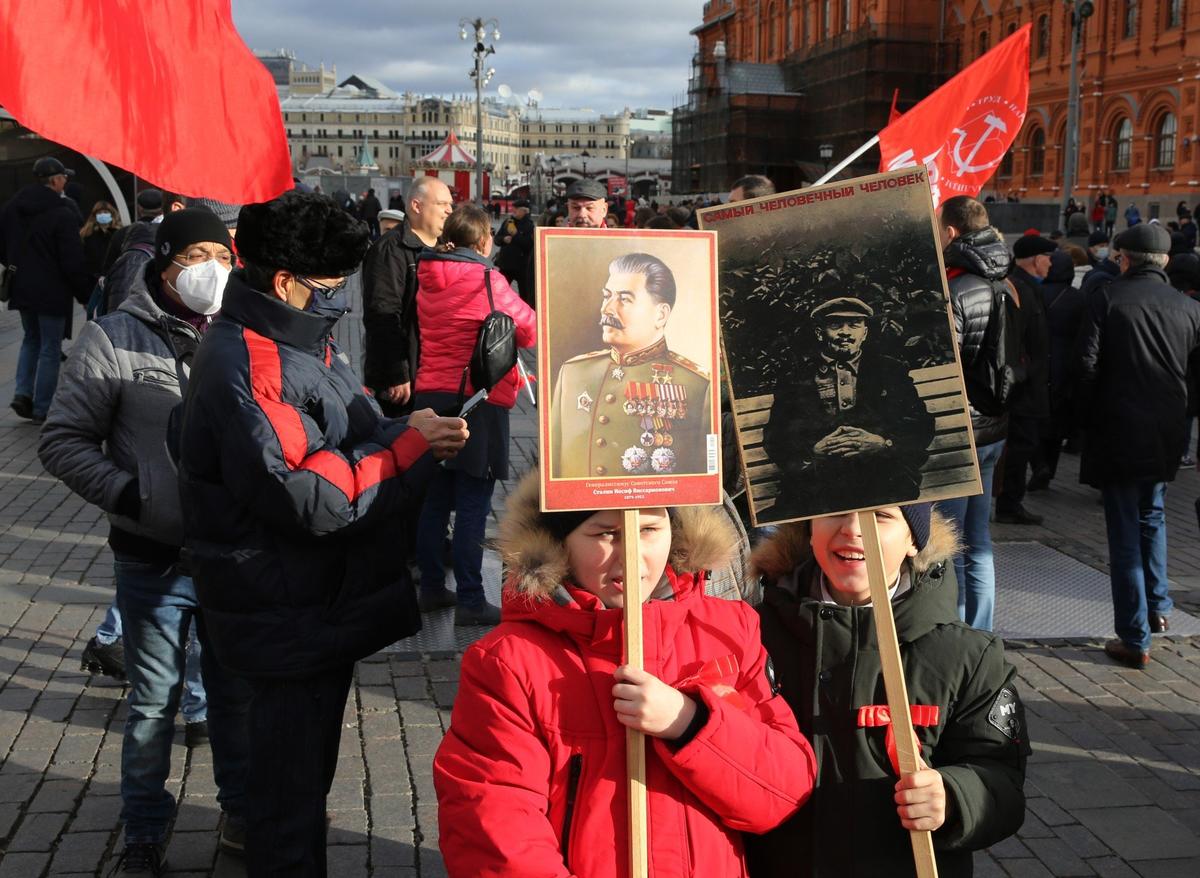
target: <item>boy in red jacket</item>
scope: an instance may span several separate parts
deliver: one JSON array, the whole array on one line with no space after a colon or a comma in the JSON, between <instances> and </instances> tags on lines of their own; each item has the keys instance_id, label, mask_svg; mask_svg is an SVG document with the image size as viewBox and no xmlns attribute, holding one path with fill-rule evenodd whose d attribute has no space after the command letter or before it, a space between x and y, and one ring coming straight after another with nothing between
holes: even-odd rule
<instances>
[{"instance_id":1,"label":"boy in red jacket","mask_svg":"<svg viewBox=\"0 0 1200 878\"><path fill-rule=\"evenodd\" d=\"M628 590L622 564L621 512L540 513L536 474L529 475L510 500L498 540L510 578L504 591L502 624L466 651L451 726L434 760L442 853L451 877L617 878L628 874L625 728L639 729L647 735L649 868L656 878L746 875L740 832L765 832L795 813L811 793L815 759L785 703L775 694L755 612L748 605L705 596L703 570L726 563L736 540L718 511L702 508L643 510L639 538L642 567L636 584L643 600L645 671L622 667L622 607Z\"/></svg>"}]
</instances>

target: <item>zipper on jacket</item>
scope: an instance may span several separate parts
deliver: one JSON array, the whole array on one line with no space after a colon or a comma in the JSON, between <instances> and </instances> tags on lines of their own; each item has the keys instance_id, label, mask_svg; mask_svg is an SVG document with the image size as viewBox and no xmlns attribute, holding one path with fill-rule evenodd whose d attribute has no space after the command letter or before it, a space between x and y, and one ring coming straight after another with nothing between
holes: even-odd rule
<instances>
[{"instance_id":1,"label":"zipper on jacket","mask_svg":"<svg viewBox=\"0 0 1200 878\"><path fill-rule=\"evenodd\" d=\"M573 753L569 759L567 769L568 775L567 779L566 802L561 839L561 848L564 865L569 868L569 850L570 834L577 793L582 771L582 764L583 758L581 753Z\"/></svg>"}]
</instances>

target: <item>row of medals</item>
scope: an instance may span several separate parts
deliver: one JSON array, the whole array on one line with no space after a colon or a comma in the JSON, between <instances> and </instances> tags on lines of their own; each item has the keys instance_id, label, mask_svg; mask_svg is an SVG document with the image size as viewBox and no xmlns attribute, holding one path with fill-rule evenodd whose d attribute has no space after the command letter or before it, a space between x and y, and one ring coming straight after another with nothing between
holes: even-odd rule
<instances>
[{"instance_id":1,"label":"row of medals","mask_svg":"<svg viewBox=\"0 0 1200 878\"><path fill-rule=\"evenodd\" d=\"M656 474L669 474L675 470L677 463L676 453L673 449L672 422L685 420L687 411L686 388L671 381L672 367L664 364L651 364L653 377L651 382L627 382L623 410L626 415L639 417L642 430L638 445L626 449L622 456L622 468L633 475L651 471ZM618 381L625 376L619 367L613 370L613 378Z\"/></svg>"}]
</instances>

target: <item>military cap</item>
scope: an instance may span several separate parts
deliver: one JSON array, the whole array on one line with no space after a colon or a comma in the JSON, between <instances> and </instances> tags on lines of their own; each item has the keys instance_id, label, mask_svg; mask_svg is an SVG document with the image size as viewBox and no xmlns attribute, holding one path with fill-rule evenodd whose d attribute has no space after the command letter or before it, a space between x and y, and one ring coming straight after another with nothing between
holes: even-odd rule
<instances>
[{"instance_id":1,"label":"military cap","mask_svg":"<svg viewBox=\"0 0 1200 878\"><path fill-rule=\"evenodd\" d=\"M568 188L566 194L568 200L576 198L590 200L602 200L606 198L607 194L606 188L597 181L587 178L575 180Z\"/></svg>"},{"instance_id":2,"label":"military cap","mask_svg":"<svg viewBox=\"0 0 1200 878\"><path fill-rule=\"evenodd\" d=\"M863 301L855 297L836 297L817 305L810 313L810 319L817 320L829 317L855 317L868 318L873 316L874 312L872 308Z\"/></svg>"},{"instance_id":3,"label":"military cap","mask_svg":"<svg viewBox=\"0 0 1200 878\"><path fill-rule=\"evenodd\" d=\"M1013 244L1013 254L1018 259L1031 257L1042 254L1049 254L1058 249L1057 244L1047 238L1037 235L1024 235Z\"/></svg>"},{"instance_id":4,"label":"military cap","mask_svg":"<svg viewBox=\"0 0 1200 878\"><path fill-rule=\"evenodd\" d=\"M1112 246L1119 250L1142 253L1169 253L1171 248L1171 237L1168 231L1159 224L1137 224L1117 235Z\"/></svg>"}]
</instances>

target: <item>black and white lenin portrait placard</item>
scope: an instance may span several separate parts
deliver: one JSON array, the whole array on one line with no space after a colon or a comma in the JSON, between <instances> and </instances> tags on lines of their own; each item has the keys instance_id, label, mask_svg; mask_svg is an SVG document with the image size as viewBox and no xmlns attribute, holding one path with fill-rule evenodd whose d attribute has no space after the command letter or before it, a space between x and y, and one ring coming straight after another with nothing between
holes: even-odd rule
<instances>
[{"instance_id":1,"label":"black and white lenin portrait placard","mask_svg":"<svg viewBox=\"0 0 1200 878\"><path fill-rule=\"evenodd\" d=\"M718 231L721 332L745 482L753 519L760 525L861 509L970 495L981 489L929 188L924 169L907 169L701 210L701 226Z\"/></svg>"}]
</instances>

